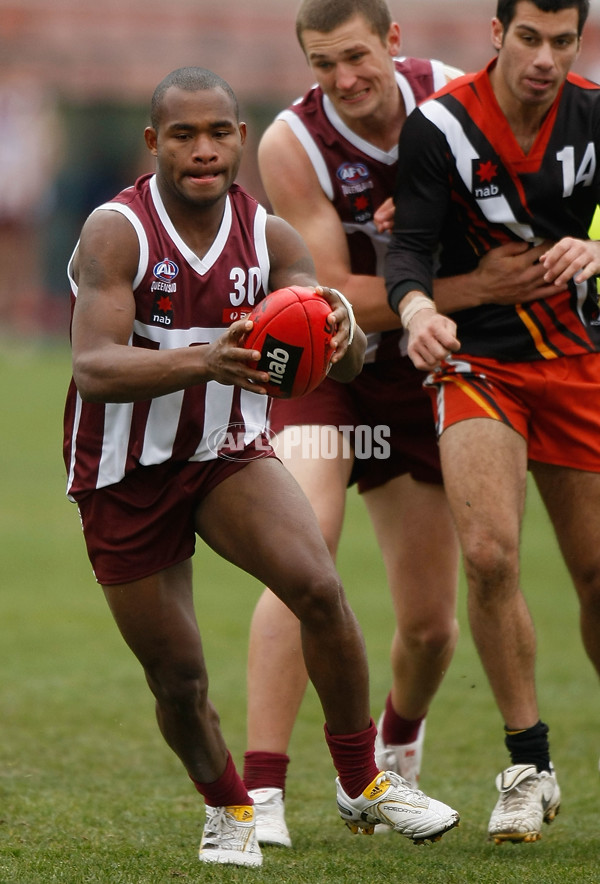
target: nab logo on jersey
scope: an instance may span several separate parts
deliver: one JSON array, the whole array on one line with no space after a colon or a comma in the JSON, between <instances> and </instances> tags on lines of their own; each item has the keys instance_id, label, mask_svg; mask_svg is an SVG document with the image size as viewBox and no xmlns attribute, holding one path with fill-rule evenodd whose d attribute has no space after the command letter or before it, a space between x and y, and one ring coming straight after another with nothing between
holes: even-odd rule
<instances>
[{"instance_id":1,"label":"nab logo on jersey","mask_svg":"<svg viewBox=\"0 0 600 884\"><path fill-rule=\"evenodd\" d=\"M170 296L163 292L155 291L154 296L154 303L153 303L151 320L154 325L172 326L174 313L173 306L173 302Z\"/></svg>"},{"instance_id":2,"label":"nab logo on jersey","mask_svg":"<svg viewBox=\"0 0 600 884\"><path fill-rule=\"evenodd\" d=\"M179 269L176 263L166 258L154 265L153 274L156 278L170 283L179 273Z\"/></svg>"},{"instance_id":3,"label":"nab logo on jersey","mask_svg":"<svg viewBox=\"0 0 600 884\"><path fill-rule=\"evenodd\" d=\"M476 199L484 199L496 197L500 195L500 189L493 179L497 177L498 171L498 166L490 160L486 161L478 159L473 161L473 193Z\"/></svg>"}]
</instances>

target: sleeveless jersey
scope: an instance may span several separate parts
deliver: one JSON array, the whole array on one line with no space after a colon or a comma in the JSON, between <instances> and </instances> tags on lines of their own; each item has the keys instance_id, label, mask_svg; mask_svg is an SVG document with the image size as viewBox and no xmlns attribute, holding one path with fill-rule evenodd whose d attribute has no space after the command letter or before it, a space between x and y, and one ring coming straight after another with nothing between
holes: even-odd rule
<instances>
[{"instance_id":1,"label":"sleeveless jersey","mask_svg":"<svg viewBox=\"0 0 600 884\"><path fill-rule=\"evenodd\" d=\"M97 210L121 212L132 224L139 240L139 264L133 287L136 310L130 346L154 349L168 349L213 343L234 320L240 318L268 293L269 262L266 238L266 211L237 184L230 188L221 225L213 244L202 259L189 249L176 231L163 205L154 176L146 175ZM244 446L265 432L269 398L212 381L147 401L131 403L83 403L72 380L65 409L64 456L68 474L68 493L72 500L91 490L116 483L139 464L147 466L169 461L205 461ZM71 277L73 306L78 289Z\"/></svg>"},{"instance_id":2,"label":"sleeveless jersey","mask_svg":"<svg viewBox=\"0 0 600 884\"><path fill-rule=\"evenodd\" d=\"M414 283L431 294L433 274L448 276L470 272L489 249L511 240L537 244L547 240L554 242L566 236L585 239L600 197L600 169L597 162L600 143L600 87L571 73L545 118L531 150L524 154L495 98L488 75L495 59L482 71L454 80L435 97L423 103L405 124L400 142L396 227L387 259L386 280L393 308ZM487 304L454 313L462 353L512 361L547 359L600 350L600 325L595 277L583 284L568 283L568 288L541 300L514 306Z\"/></svg>"},{"instance_id":3,"label":"sleeveless jersey","mask_svg":"<svg viewBox=\"0 0 600 884\"><path fill-rule=\"evenodd\" d=\"M352 273L383 276L384 270L383 262L390 235L378 233L373 222L374 211L394 192L398 151L397 144L391 151L384 151L358 136L342 121L329 98L325 96L319 86L315 86L302 98L280 113L277 118L286 121L306 151L323 190L334 206L341 220L348 240ZM447 83L442 62L411 58L394 59L397 83L403 98L408 115L419 102ZM370 335L366 361L398 357L401 330Z\"/></svg>"}]
</instances>

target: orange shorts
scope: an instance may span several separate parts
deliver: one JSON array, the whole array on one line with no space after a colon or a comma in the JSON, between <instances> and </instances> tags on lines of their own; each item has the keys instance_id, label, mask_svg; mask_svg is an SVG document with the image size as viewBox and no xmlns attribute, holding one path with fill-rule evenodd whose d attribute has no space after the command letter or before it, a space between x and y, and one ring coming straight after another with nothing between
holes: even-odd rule
<instances>
[{"instance_id":1,"label":"orange shorts","mask_svg":"<svg viewBox=\"0 0 600 884\"><path fill-rule=\"evenodd\" d=\"M503 362L481 357L458 356L450 358L439 371L429 375L425 383L432 397L438 436L448 427L462 420L473 418L488 418L502 421L527 439L529 460L593 472L600 472L600 352L582 355L526 362Z\"/></svg>"}]
</instances>

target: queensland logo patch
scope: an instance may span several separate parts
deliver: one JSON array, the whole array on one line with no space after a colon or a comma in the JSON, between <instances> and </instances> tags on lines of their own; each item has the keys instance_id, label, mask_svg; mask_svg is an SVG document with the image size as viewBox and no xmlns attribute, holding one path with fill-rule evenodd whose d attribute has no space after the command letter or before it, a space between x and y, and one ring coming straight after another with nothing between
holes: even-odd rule
<instances>
[{"instance_id":1,"label":"queensland logo patch","mask_svg":"<svg viewBox=\"0 0 600 884\"><path fill-rule=\"evenodd\" d=\"M165 258L154 266L153 271L154 279L151 285L151 291L154 295L151 317L151 323L168 327L173 324L174 306L172 297L177 289L177 285L174 281L180 271L178 265L170 259Z\"/></svg>"},{"instance_id":2,"label":"queensland logo patch","mask_svg":"<svg viewBox=\"0 0 600 884\"><path fill-rule=\"evenodd\" d=\"M341 191L348 199L354 219L358 223L365 223L373 218L374 210L371 192L374 185L368 168L363 162L345 162L336 169L336 176L341 183Z\"/></svg>"},{"instance_id":3,"label":"queensland logo patch","mask_svg":"<svg viewBox=\"0 0 600 884\"><path fill-rule=\"evenodd\" d=\"M171 282L179 273L179 268L177 264L171 260L166 258L154 265L153 274L157 279L167 282Z\"/></svg>"}]
</instances>

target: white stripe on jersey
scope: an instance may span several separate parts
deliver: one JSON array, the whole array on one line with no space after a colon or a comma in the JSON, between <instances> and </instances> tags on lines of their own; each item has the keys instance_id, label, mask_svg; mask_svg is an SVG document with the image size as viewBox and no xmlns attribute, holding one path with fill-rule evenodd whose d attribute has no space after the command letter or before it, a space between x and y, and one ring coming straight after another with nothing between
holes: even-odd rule
<instances>
[{"instance_id":1,"label":"white stripe on jersey","mask_svg":"<svg viewBox=\"0 0 600 884\"><path fill-rule=\"evenodd\" d=\"M286 122L290 127L304 148L312 164L319 181L319 184L330 201L334 199L334 193L326 163L325 162L320 151L305 125L295 113L290 110L284 110L276 118Z\"/></svg>"},{"instance_id":2,"label":"white stripe on jersey","mask_svg":"<svg viewBox=\"0 0 600 884\"><path fill-rule=\"evenodd\" d=\"M124 476L133 409L133 403L107 403L104 407L104 430L102 450L98 472L97 487L102 487L118 481ZM115 445L114 440L119 440L120 444Z\"/></svg>"},{"instance_id":3,"label":"white stripe on jersey","mask_svg":"<svg viewBox=\"0 0 600 884\"><path fill-rule=\"evenodd\" d=\"M535 234L530 226L518 222L506 198L502 195L495 197L476 198L474 191L472 170L474 161L480 158L478 153L466 135L464 130L454 115L439 100L429 100L420 106L421 113L444 135L452 153L460 176L489 223L505 225L524 241L536 242Z\"/></svg>"},{"instance_id":4,"label":"white stripe on jersey","mask_svg":"<svg viewBox=\"0 0 600 884\"><path fill-rule=\"evenodd\" d=\"M254 238L255 248L262 280L262 286L265 293L269 292L270 263L266 235L267 211L262 205L258 204L254 221Z\"/></svg>"},{"instance_id":5,"label":"white stripe on jersey","mask_svg":"<svg viewBox=\"0 0 600 884\"><path fill-rule=\"evenodd\" d=\"M134 290L140 283L147 269L149 254L149 248L147 238L142 223L135 213L126 205L118 203L107 203L96 208L92 213L103 210L114 211L119 212L128 219L136 231L138 238L140 252L138 264L138 269L132 285Z\"/></svg>"},{"instance_id":6,"label":"white stripe on jersey","mask_svg":"<svg viewBox=\"0 0 600 884\"><path fill-rule=\"evenodd\" d=\"M77 393L75 404L75 411L73 423L73 430L71 438L71 455L68 473L67 486L67 492L72 487L74 476L74 470L76 459L76 443L77 435L81 414L82 402L81 398ZM68 495L69 499L73 502L75 499Z\"/></svg>"}]
</instances>

